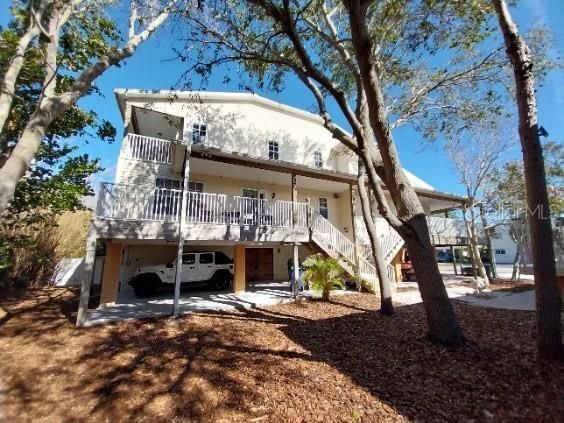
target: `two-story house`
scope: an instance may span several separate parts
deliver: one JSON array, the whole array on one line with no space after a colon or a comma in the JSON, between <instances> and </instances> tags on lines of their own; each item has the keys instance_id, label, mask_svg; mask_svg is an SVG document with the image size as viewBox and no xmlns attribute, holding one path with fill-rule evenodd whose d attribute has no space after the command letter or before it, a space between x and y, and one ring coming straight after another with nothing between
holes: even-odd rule
<instances>
[{"instance_id":1,"label":"two-story house","mask_svg":"<svg viewBox=\"0 0 564 423\"><path fill-rule=\"evenodd\" d=\"M87 269L91 268L96 240L106 240L106 261L103 274L101 304L118 302L118 289L128 289L125 282L139 266L165 263L176 256L180 229L184 239L184 251L211 249L235 258L234 291L244 291L246 282L260 280L288 280L288 261L296 252L301 260L313 252L322 252L342 260L349 272L358 274L369 283L376 284L376 272L370 258L367 235L356 192L357 164L344 146L332 138L317 115L248 93L149 91L116 90L116 98L124 120L125 135L122 143L114 183L103 183L99 191L96 213L90 228L87 249ZM464 226L453 220L432 216L459 207L463 198L439 192L417 177L405 171L418 193L428 215L434 244L465 243ZM380 217L377 225L390 277L398 279L398 257L403 245L402 238ZM188 178L184 222L179 229L184 170Z\"/></svg>"}]
</instances>

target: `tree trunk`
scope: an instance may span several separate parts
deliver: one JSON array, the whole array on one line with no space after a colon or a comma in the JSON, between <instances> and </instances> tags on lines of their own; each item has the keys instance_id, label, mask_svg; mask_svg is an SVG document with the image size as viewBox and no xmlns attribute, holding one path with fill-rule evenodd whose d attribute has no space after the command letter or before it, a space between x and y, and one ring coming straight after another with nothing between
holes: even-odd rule
<instances>
[{"instance_id":1,"label":"tree trunk","mask_svg":"<svg viewBox=\"0 0 564 423\"><path fill-rule=\"evenodd\" d=\"M516 87L516 97L519 120L519 133L523 155L528 211L527 215L533 259L536 301L538 340L537 345L539 356L548 361L564 361L560 315L561 305L556 279L555 258L551 223L549 213L549 205L542 147L539 139L532 55L528 47L518 33L507 6L504 0L493 0L501 30L503 34L508 57L513 67Z\"/></svg>"},{"instance_id":2,"label":"tree trunk","mask_svg":"<svg viewBox=\"0 0 564 423\"><path fill-rule=\"evenodd\" d=\"M382 248L378 239L376 227L372 217L370 200L366 186L366 176L364 170L364 166L361 159L358 160L358 188L365 225L368 233L372 249L372 253L377 271L380 291L380 298L381 302L380 313L387 316L392 315L394 311L392 299L392 284L387 275L386 266L383 256Z\"/></svg>"},{"instance_id":3,"label":"tree trunk","mask_svg":"<svg viewBox=\"0 0 564 423\"><path fill-rule=\"evenodd\" d=\"M511 280L514 281L520 281L520 270L522 258L522 251L523 249L522 244L522 240L518 238L516 245L516 253L514 258L513 265Z\"/></svg>"},{"instance_id":4,"label":"tree trunk","mask_svg":"<svg viewBox=\"0 0 564 423\"><path fill-rule=\"evenodd\" d=\"M362 7L358 0L345 2L349 12L352 41L359 67L362 84L367 100L370 124L375 136L383 164L384 181L398 212L398 217L401 224L394 226L406 242L413 261L416 276L426 313L429 327L429 336L432 341L445 344L458 345L463 344L465 340L449 299L437 265L431 242L425 214L420 202L413 188L403 172L387 121L387 117L374 57L372 42L368 34L366 19L366 8L370 2L362 2ZM372 172L372 163L366 163L372 188L379 188Z\"/></svg>"},{"instance_id":5,"label":"tree trunk","mask_svg":"<svg viewBox=\"0 0 564 423\"><path fill-rule=\"evenodd\" d=\"M4 74L0 91L0 133L3 132L5 123L8 117L16 88L16 82L25 61L25 54L31 41L39 35L39 28L33 22L33 18L29 18L32 22L26 31L19 40L11 60ZM4 151L4 138L2 135L1 151Z\"/></svg>"},{"instance_id":6,"label":"tree trunk","mask_svg":"<svg viewBox=\"0 0 564 423\"><path fill-rule=\"evenodd\" d=\"M484 235L486 239L486 244L488 251L488 255L490 262L490 267L491 275L494 279L498 277L497 272L497 267L495 255L495 252L492 247L492 242L490 232L486 230L487 226L487 222L483 208L480 204L479 210L482 223L484 230Z\"/></svg>"},{"instance_id":7,"label":"tree trunk","mask_svg":"<svg viewBox=\"0 0 564 423\"><path fill-rule=\"evenodd\" d=\"M472 232L469 221L466 214L468 209L464 206L463 213L463 219L467 233L468 249L470 253L473 277L476 278L477 276L477 271L475 253L472 247Z\"/></svg>"},{"instance_id":8,"label":"tree trunk","mask_svg":"<svg viewBox=\"0 0 564 423\"><path fill-rule=\"evenodd\" d=\"M50 40L46 44L45 52L46 60L45 71L44 94L13 151L0 170L0 216L4 213L13 197L18 181L23 177L35 155L46 131L51 122L67 110L81 98L89 92L95 79L101 75L109 68L132 56L138 47L142 43L164 23L169 15L171 7L175 4L177 0L170 0L161 12L148 23L143 31L136 35L134 26L137 19L130 21L130 36L125 46L109 53L87 68L77 77L69 91L59 94L55 94L57 63L57 56L59 44L59 38L62 27L67 21L73 11L73 3L63 2L51 12L49 27ZM132 2L132 7L137 3Z\"/></svg>"},{"instance_id":9,"label":"tree trunk","mask_svg":"<svg viewBox=\"0 0 564 423\"><path fill-rule=\"evenodd\" d=\"M470 234L471 238L470 242L477 270L479 275L483 280L486 287L489 286L489 279L486 272L485 267L483 263L479 249L477 233L476 222L476 218L474 208L474 203L472 200L472 207L470 207L471 216L470 225ZM483 288L479 288L480 292Z\"/></svg>"},{"instance_id":10,"label":"tree trunk","mask_svg":"<svg viewBox=\"0 0 564 423\"><path fill-rule=\"evenodd\" d=\"M410 220L409 225L420 235L416 237L408 237L406 241L407 248L415 270L416 277L426 313L429 327L429 337L434 342L449 345L459 345L464 343L465 339L459 326L436 262L429 235L426 219L424 215L418 215Z\"/></svg>"}]
</instances>

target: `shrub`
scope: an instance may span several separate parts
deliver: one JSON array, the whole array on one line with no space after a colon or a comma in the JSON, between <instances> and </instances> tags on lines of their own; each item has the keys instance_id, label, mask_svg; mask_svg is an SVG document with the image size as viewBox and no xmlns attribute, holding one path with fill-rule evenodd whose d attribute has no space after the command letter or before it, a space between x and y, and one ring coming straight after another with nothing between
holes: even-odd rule
<instances>
[{"instance_id":1,"label":"shrub","mask_svg":"<svg viewBox=\"0 0 564 423\"><path fill-rule=\"evenodd\" d=\"M320 254L316 254L308 257L303 263L305 270L303 276L304 280L312 287L317 290L321 290L322 295L321 299L325 301L329 300L331 289L338 288L344 288L344 284L342 278L343 270L339 263L336 259L324 256Z\"/></svg>"},{"instance_id":2,"label":"shrub","mask_svg":"<svg viewBox=\"0 0 564 423\"><path fill-rule=\"evenodd\" d=\"M56 221L46 222L36 226L21 227L2 231L0 245L0 287L25 288L33 288L48 285L58 262L63 258L84 256L85 242L90 214L89 212L75 212L62 214Z\"/></svg>"}]
</instances>

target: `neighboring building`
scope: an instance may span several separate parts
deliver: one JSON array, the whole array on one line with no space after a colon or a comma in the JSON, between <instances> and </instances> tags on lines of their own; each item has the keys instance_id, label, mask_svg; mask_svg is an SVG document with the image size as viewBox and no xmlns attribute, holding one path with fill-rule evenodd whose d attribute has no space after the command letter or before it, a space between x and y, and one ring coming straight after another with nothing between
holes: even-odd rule
<instances>
[{"instance_id":1,"label":"neighboring building","mask_svg":"<svg viewBox=\"0 0 564 423\"><path fill-rule=\"evenodd\" d=\"M513 264L517 250L517 245L510 234L510 229L509 225L499 225L494 228L490 235L491 236L492 248L494 250L496 263L501 264ZM524 256L522 261L523 265L527 265L527 251L524 251Z\"/></svg>"},{"instance_id":2,"label":"neighboring building","mask_svg":"<svg viewBox=\"0 0 564 423\"><path fill-rule=\"evenodd\" d=\"M91 256L95 239L107 240L106 268L102 285L102 304L116 301L118 288L142 265L164 263L176 257L184 159L187 154L188 186L186 221L183 230L186 251L208 249L222 251L235 259L235 291L245 290L245 280L288 280L287 264L297 247L300 260L317 251L342 259L349 272L358 273L371 283L376 283L376 273L366 248L368 239L356 193L356 162L345 147L337 142L324 127L319 116L251 94L239 93L116 90L116 96L125 124L125 135L122 144L114 183L103 183L99 192L96 214L90 229L88 251ZM464 226L456 220L430 216L459 207L464 198L438 192L420 179L406 171L428 215L434 245L447 245L467 242ZM398 259L404 240L380 217L377 222L389 274L398 277Z\"/></svg>"}]
</instances>

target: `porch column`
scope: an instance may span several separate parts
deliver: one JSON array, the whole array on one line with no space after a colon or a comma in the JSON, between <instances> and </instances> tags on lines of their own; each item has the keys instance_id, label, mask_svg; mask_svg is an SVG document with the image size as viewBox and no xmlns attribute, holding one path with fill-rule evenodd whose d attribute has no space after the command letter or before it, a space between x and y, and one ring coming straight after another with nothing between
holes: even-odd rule
<instances>
[{"instance_id":1,"label":"porch column","mask_svg":"<svg viewBox=\"0 0 564 423\"><path fill-rule=\"evenodd\" d=\"M96 242L97 234L95 226L90 222L86 243L86 252L84 262L84 267L79 306L77 316L76 326L81 327L85 325L86 320L93 273L95 258Z\"/></svg>"},{"instance_id":2,"label":"porch column","mask_svg":"<svg viewBox=\"0 0 564 423\"><path fill-rule=\"evenodd\" d=\"M298 243L294 242L293 249L293 266L294 270L293 275L293 285L292 293L294 298L298 297L299 289L299 250ZM297 225L297 215L298 209L297 205L298 197L297 182L297 178L295 174L291 174L292 198L293 207L292 218L292 225L294 229ZM294 231L294 241L296 238L296 234Z\"/></svg>"},{"instance_id":3,"label":"porch column","mask_svg":"<svg viewBox=\"0 0 564 423\"><path fill-rule=\"evenodd\" d=\"M292 225L293 227L297 226L297 211L298 213L297 204L298 199L297 182L297 178L295 174L291 174L291 184L292 192L291 199L293 204L292 205Z\"/></svg>"},{"instance_id":4,"label":"porch column","mask_svg":"<svg viewBox=\"0 0 564 423\"><path fill-rule=\"evenodd\" d=\"M123 244L121 243L117 243L109 242L106 247L106 255L102 280L100 300L100 306L102 306L116 302L119 284L120 280L122 252Z\"/></svg>"},{"instance_id":5,"label":"porch column","mask_svg":"<svg viewBox=\"0 0 564 423\"><path fill-rule=\"evenodd\" d=\"M175 284L173 304L173 317L179 317L179 310L180 290L182 278L182 273L183 251L185 239L184 236L184 222L186 218L188 204L189 171L190 146L185 146L182 170L182 177L183 181L180 208L178 212L178 239L177 256L175 274ZM178 144L175 149L175 153L180 145Z\"/></svg>"},{"instance_id":6,"label":"porch column","mask_svg":"<svg viewBox=\"0 0 564 423\"><path fill-rule=\"evenodd\" d=\"M458 275L456 259L455 250L453 245L451 245L450 248L453 262L454 274L457 275Z\"/></svg>"},{"instance_id":7,"label":"porch column","mask_svg":"<svg viewBox=\"0 0 564 423\"><path fill-rule=\"evenodd\" d=\"M293 248L293 261L294 265L293 280L293 286L292 293L295 300L299 294L299 276L300 272L299 255L299 247L297 243L294 243Z\"/></svg>"},{"instance_id":8,"label":"porch column","mask_svg":"<svg viewBox=\"0 0 564 423\"><path fill-rule=\"evenodd\" d=\"M354 188L352 184L349 184L350 205L351 221L353 240L355 248L355 261L354 265L357 274L360 274L360 259L359 259L361 255L360 246L357 242L357 238L355 221L356 203L354 194Z\"/></svg>"},{"instance_id":9,"label":"porch column","mask_svg":"<svg viewBox=\"0 0 564 423\"><path fill-rule=\"evenodd\" d=\"M246 276L245 267L246 269L245 245L241 244L237 244L234 249L234 274L233 287L235 293L240 293L245 292L246 288Z\"/></svg>"}]
</instances>

